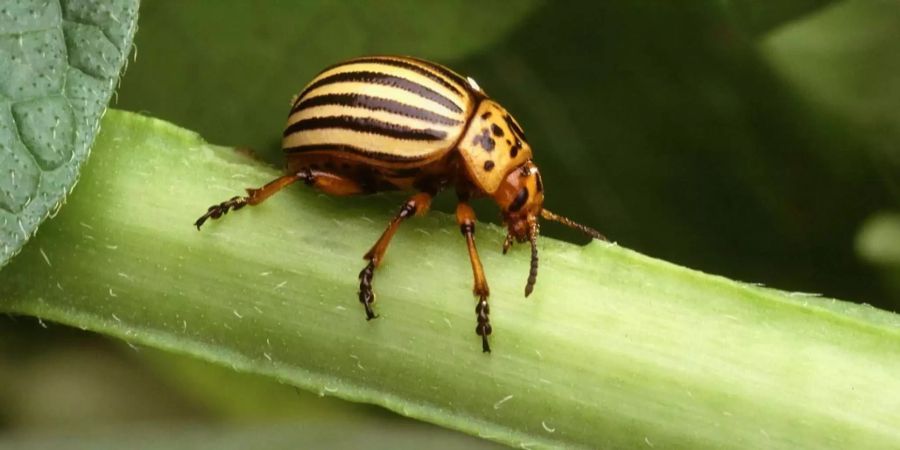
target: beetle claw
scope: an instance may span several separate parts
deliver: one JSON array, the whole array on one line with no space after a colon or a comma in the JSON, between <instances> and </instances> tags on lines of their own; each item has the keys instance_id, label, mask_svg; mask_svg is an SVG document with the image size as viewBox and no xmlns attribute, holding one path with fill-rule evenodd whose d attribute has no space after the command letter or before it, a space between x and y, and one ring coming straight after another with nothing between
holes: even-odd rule
<instances>
[{"instance_id":1,"label":"beetle claw","mask_svg":"<svg viewBox=\"0 0 900 450\"><path fill-rule=\"evenodd\" d=\"M486 295L481 295L477 304L476 305L476 315L477 319L476 334L482 337L482 347L484 353L490 353L491 349L489 344L488 337L492 332L492 327L489 320L489 314L490 310Z\"/></svg>"},{"instance_id":2,"label":"beetle claw","mask_svg":"<svg viewBox=\"0 0 900 450\"><path fill-rule=\"evenodd\" d=\"M358 294L359 301L364 305L367 321L379 317L372 308L372 305L375 301L375 295L372 289L372 280L375 267L374 260L369 260L369 262L359 274L359 280L360 282Z\"/></svg>"},{"instance_id":3,"label":"beetle claw","mask_svg":"<svg viewBox=\"0 0 900 450\"><path fill-rule=\"evenodd\" d=\"M203 224L210 218L217 219L228 213L232 209L236 211L247 205L248 199L247 197L238 197L236 196L224 202L209 207L206 213L195 221L194 225L200 230Z\"/></svg>"},{"instance_id":4,"label":"beetle claw","mask_svg":"<svg viewBox=\"0 0 900 450\"><path fill-rule=\"evenodd\" d=\"M502 253L505 255L511 247L513 243L513 237L511 234L507 234L504 240L502 248Z\"/></svg>"}]
</instances>

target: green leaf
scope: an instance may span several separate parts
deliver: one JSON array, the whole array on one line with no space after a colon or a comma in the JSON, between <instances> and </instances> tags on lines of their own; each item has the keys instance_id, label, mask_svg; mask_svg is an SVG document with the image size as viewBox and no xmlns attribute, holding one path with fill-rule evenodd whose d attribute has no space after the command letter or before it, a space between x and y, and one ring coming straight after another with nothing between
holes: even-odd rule
<instances>
[{"instance_id":1,"label":"green leaf","mask_svg":"<svg viewBox=\"0 0 900 450\"><path fill-rule=\"evenodd\" d=\"M87 157L102 115L118 81L119 74L129 52L136 25L138 0L63 0L57 1L23 0L4 4L0 9L0 142L0 248L0 268L19 251L48 215L54 214L76 182L80 168Z\"/></svg>"},{"instance_id":2,"label":"green leaf","mask_svg":"<svg viewBox=\"0 0 900 450\"><path fill-rule=\"evenodd\" d=\"M491 287L494 354L482 354L475 334L470 265L453 217L436 212L403 225L375 279L381 318L367 323L355 296L360 259L404 197L330 198L295 185L259 206L235 212L197 232L190 224L207 206L270 180L278 173L230 149L209 146L195 135L162 122L130 114L109 113L89 164L69 205L0 276L0 310L33 315L263 375L325 395L378 404L410 416L508 444L527 447L796 448L889 448L900 442L900 377L900 317L865 306L766 289L692 271L615 246L596 242L584 247L541 238L541 274L533 296L521 297L528 268L528 250L518 247L505 257L499 253L504 230L481 224L477 238Z\"/></svg>"},{"instance_id":3,"label":"green leaf","mask_svg":"<svg viewBox=\"0 0 900 450\"><path fill-rule=\"evenodd\" d=\"M310 392L299 390L292 386L273 382L271 378L260 375L236 372L229 368L184 356L141 347L140 360L150 371L165 380L184 396L213 411L219 416L233 422L299 420L322 420L352 422L370 420L374 418L384 419L388 414L382 409L360 404L353 404L330 397L322 397Z\"/></svg>"}]
</instances>

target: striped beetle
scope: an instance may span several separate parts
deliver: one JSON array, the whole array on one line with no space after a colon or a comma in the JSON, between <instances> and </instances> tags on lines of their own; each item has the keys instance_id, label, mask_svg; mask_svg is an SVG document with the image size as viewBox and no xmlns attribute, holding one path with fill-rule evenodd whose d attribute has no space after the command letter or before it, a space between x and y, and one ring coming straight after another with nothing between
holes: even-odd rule
<instances>
[{"instance_id":1,"label":"striped beetle","mask_svg":"<svg viewBox=\"0 0 900 450\"><path fill-rule=\"evenodd\" d=\"M441 65L410 57L377 56L352 59L332 66L319 73L294 100L283 135L283 148L286 158L286 174L257 189L247 189L248 194L214 205L194 223L199 230L206 220L249 205L257 205L281 189L299 180L325 193L340 196L394 190L414 191L364 258L368 262L359 275L359 301L364 305L367 321L377 317L372 308L375 298L372 288L374 270L381 263L389 243L400 223L411 216L425 214L437 192L452 184L459 199L455 216L466 241L473 272L477 322L476 332L482 339L483 352L490 352L489 290L474 241L476 215L468 202L475 197L491 197L498 205L508 232L502 248L504 255L514 242L531 242L531 265L525 288L526 297L532 292L538 269L537 239L539 232L538 216L577 229L594 238L606 240L598 231L543 209L543 184L522 128L502 106L489 98L471 78L465 78Z\"/></svg>"}]
</instances>

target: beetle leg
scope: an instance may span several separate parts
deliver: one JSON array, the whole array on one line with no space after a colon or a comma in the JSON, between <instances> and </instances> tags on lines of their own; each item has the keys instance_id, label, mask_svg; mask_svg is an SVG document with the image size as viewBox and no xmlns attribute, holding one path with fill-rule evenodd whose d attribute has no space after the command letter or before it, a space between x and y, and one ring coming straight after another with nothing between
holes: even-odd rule
<instances>
[{"instance_id":1,"label":"beetle leg","mask_svg":"<svg viewBox=\"0 0 900 450\"><path fill-rule=\"evenodd\" d=\"M193 224L199 229L209 219L217 219L233 210L238 210L247 205L256 205L262 202L283 188L299 180L303 180L306 184L331 195L350 195L364 192L363 188L356 181L326 172L315 170L303 169L297 173L282 176L268 183L260 188L246 188L248 195L241 197L236 196L224 202L209 207L207 212Z\"/></svg>"},{"instance_id":2,"label":"beetle leg","mask_svg":"<svg viewBox=\"0 0 900 450\"><path fill-rule=\"evenodd\" d=\"M238 210L247 205L257 205L278 191L300 179L304 178L308 174L298 173L296 174L284 175L270 182L258 189L252 188L247 189L248 195L243 197L234 197L224 202L211 206L205 214L195 221L194 225L199 229L209 219L217 219L226 214L231 210Z\"/></svg>"},{"instance_id":3,"label":"beetle leg","mask_svg":"<svg viewBox=\"0 0 900 450\"><path fill-rule=\"evenodd\" d=\"M508 251L511 247L513 243L513 238L514 240L513 235L508 233L506 236L502 245L502 254L506 255Z\"/></svg>"},{"instance_id":4,"label":"beetle leg","mask_svg":"<svg viewBox=\"0 0 900 450\"><path fill-rule=\"evenodd\" d=\"M359 278L360 283L358 292L359 300L365 307L367 321L377 317L372 308L375 298L372 288L372 281L375 268L379 266L382 261L387 248L400 223L411 216L424 214L429 208L433 195L426 192L420 192L411 197L402 207L398 213L391 221L378 240L364 256L368 263L360 273Z\"/></svg>"},{"instance_id":5,"label":"beetle leg","mask_svg":"<svg viewBox=\"0 0 900 450\"><path fill-rule=\"evenodd\" d=\"M307 174L303 178L306 184L324 193L335 196L345 196L364 193L365 189L358 182L346 177L327 172L316 170L304 169L300 172Z\"/></svg>"},{"instance_id":6,"label":"beetle leg","mask_svg":"<svg viewBox=\"0 0 900 450\"><path fill-rule=\"evenodd\" d=\"M457 205L456 214L457 220L461 231L466 240L469 255L472 267L474 279L474 294L479 298L475 309L477 320L476 333L482 337L483 352L491 352L487 337L493 332L489 319L489 307L488 303L489 289L475 243L474 238L476 217L474 211L468 203L462 201Z\"/></svg>"}]
</instances>

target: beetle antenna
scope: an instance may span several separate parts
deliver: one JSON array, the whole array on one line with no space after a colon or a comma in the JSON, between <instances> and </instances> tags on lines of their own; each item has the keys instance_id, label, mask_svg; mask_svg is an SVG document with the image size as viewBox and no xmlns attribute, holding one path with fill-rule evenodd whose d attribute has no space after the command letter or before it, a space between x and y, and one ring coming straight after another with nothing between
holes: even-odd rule
<instances>
[{"instance_id":1,"label":"beetle antenna","mask_svg":"<svg viewBox=\"0 0 900 450\"><path fill-rule=\"evenodd\" d=\"M530 270L525 289L525 296L527 297L532 293L534 285L535 285L538 271L538 258L537 241L538 231L537 224L535 221L530 228L529 233L529 238L531 246L531 261Z\"/></svg>"},{"instance_id":2,"label":"beetle antenna","mask_svg":"<svg viewBox=\"0 0 900 450\"><path fill-rule=\"evenodd\" d=\"M546 209L541 209L541 216L542 218L560 223L574 229L578 230L587 235L595 239L606 241L609 241L606 237L596 230L590 227L575 222L570 219L551 212Z\"/></svg>"}]
</instances>

